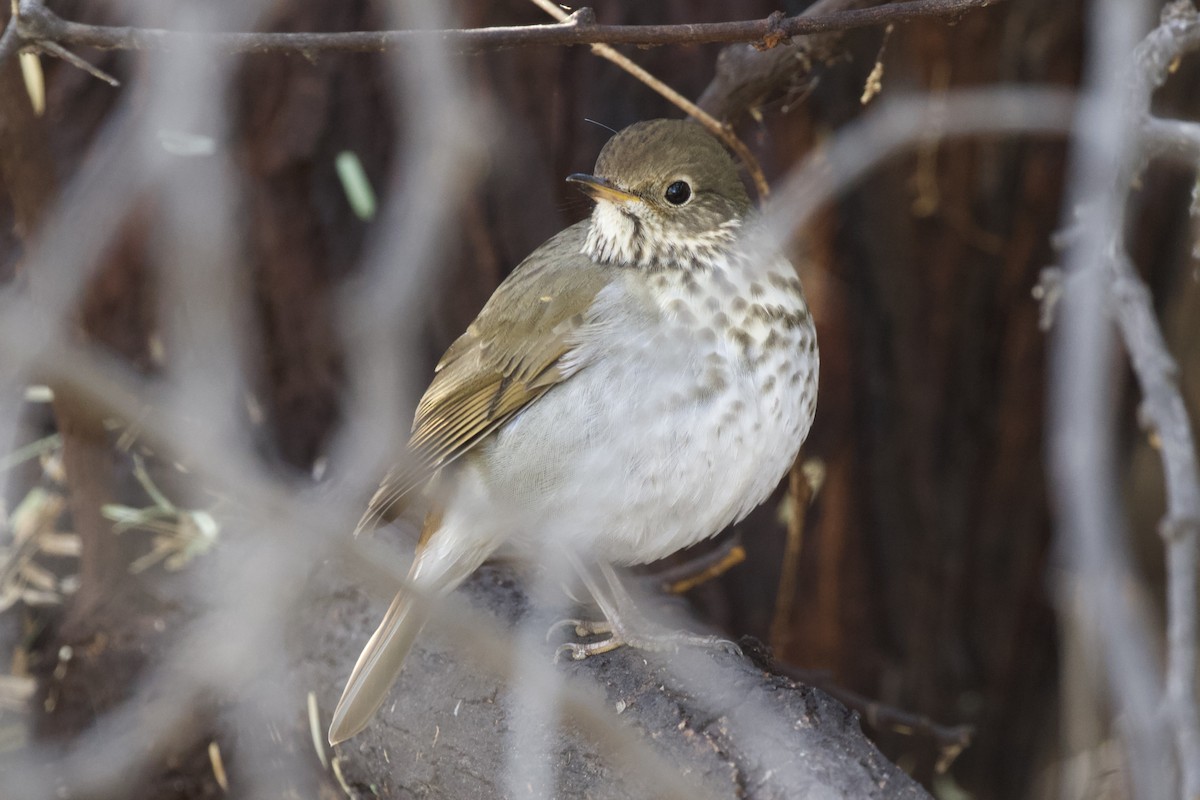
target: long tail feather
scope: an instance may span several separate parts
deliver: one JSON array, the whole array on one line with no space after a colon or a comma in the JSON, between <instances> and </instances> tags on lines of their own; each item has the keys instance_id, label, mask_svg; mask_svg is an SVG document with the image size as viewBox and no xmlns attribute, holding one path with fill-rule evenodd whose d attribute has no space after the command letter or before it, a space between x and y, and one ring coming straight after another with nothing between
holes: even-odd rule
<instances>
[{"instance_id":1,"label":"long tail feather","mask_svg":"<svg viewBox=\"0 0 1200 800\"><path fill-rule=\"evenodd\" d=\"M335 745L355 735L365 728L380 706L399 673L405 659L428 617L428 612L405 591L401 591L394 598L384 618L359 657L336 708L328 734L330 744Z\"/></svg>"}]
</instances>

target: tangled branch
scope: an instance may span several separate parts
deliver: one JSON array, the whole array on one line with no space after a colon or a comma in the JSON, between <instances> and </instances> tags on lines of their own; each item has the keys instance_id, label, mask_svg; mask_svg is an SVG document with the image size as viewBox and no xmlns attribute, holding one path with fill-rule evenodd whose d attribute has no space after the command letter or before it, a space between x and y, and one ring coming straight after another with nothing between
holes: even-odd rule
<instances>
[{"instance_id":1,"label":"tangled branch","mask_svg":"<svg viewBox=\"0 0 1200 800\"><path fill-rule=\"evenodd\" d=\"M466 53L517 47L603 44L648 47L682 44L752 42L768 48L798 36L870 27L927 18L952 16L994 4L1002 0L913 0L819 15L785 17L780 11L764 19L709 23L665 25L599 25L591 8L579 8L565 21L555 24L468 29L331 32L232 32L198 33L170 30L90 25L65 20L48 9L41 0L22 0L19 13L0 43L0 62L18 47L49 41L65 46L131 50L169 49L199 37L217 51L263 53L379 52L399 48L416 41L434 39L449 50Z\"/></svg>"}]
</instances>

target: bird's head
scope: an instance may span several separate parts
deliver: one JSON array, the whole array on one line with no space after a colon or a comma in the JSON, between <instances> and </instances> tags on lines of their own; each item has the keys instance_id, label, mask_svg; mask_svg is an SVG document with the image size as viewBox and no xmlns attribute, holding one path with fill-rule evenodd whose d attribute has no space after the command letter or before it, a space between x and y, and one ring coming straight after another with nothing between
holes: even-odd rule
<instances>
[{"instance_id":1,"label":"bird's head","mask_svg":"<svg viewBox=\"0 0 1200 800\"><path fill-rule=\"evenodd\" d=\"M568 178L597 202L584 250L597 262L649 268L687 268L691 263L713 259L732 243L751 204L733 161L716 139L694 122L675 120L656 120L633 124L614 136L602 149L593 175L573 174Z\"/></svg>"}]
</instances>

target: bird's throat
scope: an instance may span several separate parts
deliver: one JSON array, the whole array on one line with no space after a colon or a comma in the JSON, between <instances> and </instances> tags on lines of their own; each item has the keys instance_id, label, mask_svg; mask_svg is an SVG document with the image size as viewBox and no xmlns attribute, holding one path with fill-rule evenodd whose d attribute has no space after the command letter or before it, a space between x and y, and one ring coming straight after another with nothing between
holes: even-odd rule
<instances>
[{"instance_id":1,"label":"bird's throat","mask_svg":"<svg viewBox=\"0 0 1200 800\"><path fill-rule=\"evenodd\" d=\"M597 263L652 270L673 269L704 269L723 259L737 238L742 221L736 218L696 231L671 225L658 213L600 201L593 212L582 252Z\"/></svg>"}]
</instances>

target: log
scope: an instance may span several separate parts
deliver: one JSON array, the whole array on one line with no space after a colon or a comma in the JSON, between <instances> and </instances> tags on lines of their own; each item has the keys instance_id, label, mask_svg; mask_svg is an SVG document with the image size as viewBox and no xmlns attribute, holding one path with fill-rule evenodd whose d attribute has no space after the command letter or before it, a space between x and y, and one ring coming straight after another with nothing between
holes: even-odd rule
<instances>
[{"instance_id":1,"label":"log","mask_svg":"<svg viewBox=\"0 0 1200 800\"><path fill-rule=\"evenodd\" d=\"M858 717L824 692L771 671L768 658L754 640L743 639L744 656L718 650L686 648L667 657L623 648L579 662L559 663L552 667L569 682L591 684L615 718L667 765L698 786L696 797L793 798L926 798L926 792L895 765L887 761L861 731ZM490 668L462 656L461 648L434 629L426 629L375 721L362 733L336 748L341 772L352 789L383 798L459 798L540 796L527 785L509 786L514 736L514 707L529 691L514 690ZM310 685L318 688L322 715L326 722L357 654L385 611L387 598L370 596L341 576L316 578L314 606L324 611L310 620L301 666ZM564 713L559 723L542 725L536 737L553 763L554 798L640 798L664 796L659 781L609 753ZM494 616L498 630L520 636L521 622L542 623L509 566L486 565L462 588L471 605ZM551 661L555 644L544 644L546 663Z\"/></svg>"}]
</instances>

